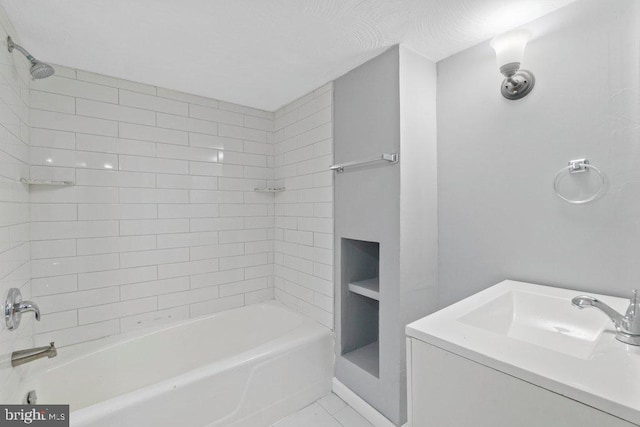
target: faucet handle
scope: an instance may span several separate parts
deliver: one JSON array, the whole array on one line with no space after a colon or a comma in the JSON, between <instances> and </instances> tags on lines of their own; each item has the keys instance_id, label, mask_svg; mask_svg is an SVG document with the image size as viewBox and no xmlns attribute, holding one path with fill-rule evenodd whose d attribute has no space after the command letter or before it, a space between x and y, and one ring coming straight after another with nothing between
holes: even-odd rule
<instances>
[{"instance_id":1,"label":"faucet handle","mask_svg":"<svg viewBox=\"0 0 640 427\"><path fill-rule=\"evenodd\" d=\"M31 301L23 301L18 304L18 305L16 309L16 312L21 313L30 312L34 312L36 321L40 321L40 310L37 304Z\"/></svg>"},{"instance_id":2,"label":"faucet handle","mask_svg":"<svg viewBox=\"0 0 640 427\"><path fill-rule=\"evenodd\" d=\"M638 298L638 294L639 290L637 289L633 289L633 294L630 300L630 303L626 313L626 317L630 320L634 318L640 314L640 301Z\"/></svg>"},{"instance_id":3,"label":"faucet handle","mask_svg":"<svg viewBox=\"0 0 640 427\"><path fill-rule=\"evenodd\" d=\"M18 328L20 324L22 313L29 312L34 312L36 320L40 321L40 310L36 303L29 301L22 301L22 296L20 290L17 288L11 288L8 293L8 295L4 305L4 311L6 326L8 330L13 330Z\"/></svg>"}]
</instances>

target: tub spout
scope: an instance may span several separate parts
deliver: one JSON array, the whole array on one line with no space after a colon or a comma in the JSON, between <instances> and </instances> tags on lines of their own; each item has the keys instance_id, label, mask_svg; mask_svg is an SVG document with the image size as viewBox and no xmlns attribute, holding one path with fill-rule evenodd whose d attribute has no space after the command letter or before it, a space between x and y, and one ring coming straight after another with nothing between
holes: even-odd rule
<instances>
[{"instance_id":1,"label":"tub spout","mask_svg":"<svg viewBox=\"0 0 640 427\"><path fill-rule=\"evenodd\" d=\"M11 360L12 367L16 367L45 357L52 358L57 356L57 351L55 347L54 342L51 342L49 346L46 346L16 351L12 353Z\"/></svg>"}]
</instances>

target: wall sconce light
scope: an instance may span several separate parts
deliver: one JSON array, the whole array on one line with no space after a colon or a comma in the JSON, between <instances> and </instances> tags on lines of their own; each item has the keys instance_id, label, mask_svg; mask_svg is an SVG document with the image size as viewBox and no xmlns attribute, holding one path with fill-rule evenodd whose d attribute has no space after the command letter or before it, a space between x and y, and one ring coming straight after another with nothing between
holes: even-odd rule
<instances>
[{"instance_id":1,"label":"wall sconce light","mask_svg":"<svg viewBox=\"0 0 640 427\"><path fill-rule=\"evenodd\" d=\"M490 44L496 53L497 61L500 72L506 77L501 86L501 92L504 97L510 100L516 100L524 97L530 93L535 84L535 77L529 70L520 70L520 65L523 57L525 48L527 43L531 37L531 33L526 30L515 30L500 35L494 38Z\"/></svg>"}]
</instances>

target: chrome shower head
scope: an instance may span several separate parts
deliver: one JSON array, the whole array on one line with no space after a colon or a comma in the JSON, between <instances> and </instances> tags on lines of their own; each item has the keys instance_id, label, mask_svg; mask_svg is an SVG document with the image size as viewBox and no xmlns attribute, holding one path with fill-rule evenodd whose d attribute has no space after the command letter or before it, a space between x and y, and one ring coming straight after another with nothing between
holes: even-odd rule
<instances>
[{"instance_id":1,"label":"chrome shower head","mask_svg":"<svg viewBox=\"0 0 640 427\"><path fill-rule=\"evenodd\" d=\"M30 69L31 76L35 79L41 79L46 78L51 76L55 73L55 69L51 65L36 60L32 61L32 65Z\"/></svg>"},{"instance_id":2,"label":"chrome shower head","mask_svg":"<svg viewBox=\"0 0 640 427\"><path fill-rule=\"evenodd\" d=\"M40 61L35 58L27 51L19 45L15 44L9 35L7 38L7 44L9 52L13 52L14 49L16 49L22 53L31 63L30 73L31 73L33 79L41 79L49 77L55 73L55 69L50 65L46 63Z\"/></svg>"}]
</instances>

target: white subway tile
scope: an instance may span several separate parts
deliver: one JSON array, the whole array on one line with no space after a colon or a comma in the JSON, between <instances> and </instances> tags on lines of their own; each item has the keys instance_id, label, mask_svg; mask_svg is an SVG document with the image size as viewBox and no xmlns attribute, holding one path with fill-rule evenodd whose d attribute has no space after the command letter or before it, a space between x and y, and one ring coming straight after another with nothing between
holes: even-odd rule
<instances>
[{"instance_id":1,"label":"white subway tile","mask_svg":"<svg viewBox=\"0 0 640 427\"><path fill-rule=\"evenodd\" d=\"M128 172L115 170L76 170L76 184L84 186L119 187L133 187L154 188L156 185L156 178L155 174L134 172Z\"/></svg>"},{"instance_id":2,"label":"white subway tile","mask_svg":"<svg viewBox=\"0 0 640 427\"><path fill-rule=\"evenodd\" d=\"M205 218L218 217L218 204L160 204L158 207L158 218Z\"/></svg>"},{"instance_id":3,"label":"white subway tile","mask_svg":"<svg viewBox=\"0 0 640 427\"><path fill-rule=\"evenodd\" d=\"M60 257L68 257L76 255L76 241L73 239L67 239L63 240L58 240L36 241L31 242L31 260Z\"/></svg>"},{"instance_id":4,"label":"white subway tile","mask_svg":"<svg viewBox=\"0 0 640 427\"><path fill-rule=\"evenodd\" d=\"M156 266L147 266L138 268L122 269L92 273L78 274L78 281L79 289L93 289L149 281L158 279Z\"/></svg>"},{"instance_id":5,"label":"white subway tile","mask_svg":"<svg viewBox=\"0 0 640 427\"><path fill-rule=\"evenodd\" d=\"M166 158L196 161L201 162L218 162L218 151L208 149L192 147L187 147L165 144L157 144L157 156Z\"/></svg>"},{"instance_id":6,"label":"white subway tile","mask_svg":"<svg viewBox=\"0 0 640 427\"><path fill-rule=\"evenodd\" d=\"M162 295L158 296L158 305L160 309L164 309L177 306L189 304L212 299L218 298L219 294L218 287L215 286L210 287Z\"/></svg>"},{"instance_id":7,"label":"white subway tile","mask_svg":"<svg viewBox=\"0 0 640 427\"><path fill-rule=\"evenodd\" d=\"M212 232L205 232L183 233L160 235L157 236L157 242L158 248L168 248L185 247L218 244L218 233L214 231Z\"/></svg>"},{"instance_id":8,"label":"white subway tile","mask_svg":"<svg viewBox=\"0 0 640 427\"><path fill-rule=\"evenodd\" d=\"M30 107L36 109L52 111L64 113L75 114L75 98L63 95L59 95L57 94L32 90L30 93Z\"/></svg>"},{"instance_id":9,"label":"white subway tile","mask_svg":"<svg viewBox=\"0 0 640 427\"><path fill-rule=\"evenodd\" d=\"M134 156L120 155L119 157L120 165L120 170L145 172L164 173L185 174L189 174L189 162L181 160L165 159L160 159Z\"/></svg>"},{"instance_id":10,"label":"white subway tile","mask_svg":"<svg viewBox=\"0 0 640 427\"><path fill-rule=\"evenodd\" d=\"M75 182L76 170L73 168L62 167L42 166L29 166L29 175L30 179L34 180L53 181L66 181Z\"/></svg>"},{"instance_id":11,"label":"white subway tile","mask_svg":"<svg viewBox=\"0 0 640 427\"><path fill-rule=\"evenodd\" d=\"M155 112L151 111L107 103L89 100L76 99L76 114L80 116L86 116L131 123L135 123L152 126L156 124Z\"/></svg>"},{"instance_id":12,"label":"white subway tile","mask_svg":"<svg viewBox=\"0 0 640 427\"><path fill-rule=\"evenodd\" d=\"M238 230L243 228L243 218L194 218L190 220L190 231L193 232L213 231L226 230Z\"/></svg>"},{"instance_id":13,"label":"white subway tile","mask_svg":"<svg viewBox=\"0 0 640 427\"><path fill-rule=\"evenodd\" d=\"M203 246L198 246L189 248L190 255L190 259L194 261L206 259L217 258L223 256L240 255L244 254L244 245L241 243L234 243L232 244L218 244Z\"/></svg>"},{"instance_id":14,"label":"white subway tile","mask_svg":"<svg viewBox=\"0 0 640 427\"><path fill-rule=\"evenodd\" d=\"M227 102L219 101L217 107L223 110L235 112L239 113L268 119L273 120L274 118L274 113L266 111L244 106Z\"/></svg>"},{"instance_id":15,"label":"white subway tile","mask_svg":"<svg viewBox=\"0 0 640 427\"><path fill-rule=\"evenodd\" d=\"M190 305L191 316L194 317L201 316L235 308L244 306L244 295L235 295L232 296L195 303Z\"/></svg>"},{"instance_id":16,"label":"white subway tile","mask_svg":"<svg viewBox=\"0 0 640 427\"><path fill-rule=\"evenodd\" d=\"M35 80L31 81L31 89L88 99L92 99L105 102L118 103L118 90L114 88L110 87L57 76L53 76L47 79Z\"/></svg>"},{"instance_id":17,"label":"white subway tile","mask_svg":"<svg viewBox=\"0 0 640 427\"><path fill-rule=\"evenodd\" d=\"M268 281L266 277L251 279L233 283L223 284L219 286L220 297L223 297L231 295L243 294L249 292L260 290L268 287Z\"/></svg>"},{"instance_id":18,"label":"white subway tile","mask_svg":"<svg viewBox=\"0 0 640 427\"><path fill-rule=\"evenodd\" d=\"M180 175L158 174L157 177L157 187L160 188L189 189L198 189L213 190L217 189L217 177L185 175Z\"/></svg>"},{"instance_id":19,"label":"white subway tile","mask_svg":"<svg viewBox=\"0 0 640 427\"><path fill-rule=\"evenodd\" d=\"M134 300L96 306L78 309L78 320L80 325L94 323L102 321L154 311L158 308L156 297L148 297Z\"/></svg>"},{"instance_id":20,"label":"white subway tile","mask_svg":"<svg viewBox=\"0 0 640 427\"><path fill-rule=\"evenodd\" d=\"M158 265L158 277L162 279L176 277L214 272L219 270L218 260L212 259L196 261Z\"/></svg>"},{"instance_id":21,"label":"white subway tile","mask_svg":"<svg viewBox=\"0 0 640 427\"><path fill-rule=\"evenodd\" d=\"M143 235L153 235L188 232L189 230L189 220L185 218L179 218L177 219L156 219L134 220L124 220L120 221L120 236Z\"/></svg>"},{"instance_id":22,"label":"white subway tile","mask_svg":"<svg viewBox=\"0 0 640 427\"><path fill-rule=\"evenodd\" d=\"M32 270L32 274L34 278L64 275L108 270L118 268L119 262L117 254L108 254L106 255L80 256L63 258L56 258L36 260L32 260L31 264Z\"/></svg>"},{"instance_id":23,"label":"white subway tile","mask_svg":"<svg viewBox=\"0 0 640 427\"><path fill-rule=\"evenodd\" d=\"M77 249L78 255L89 255L98 254L115 253L156 249L156 240L155 236L131 236L127 237L113 237L99 238L77 239Z\"/></svg>"},{"instance_id":24,"label":"white subway tile","mask_svg":"<svg viewBox=\"0 0 640 427\"><path fill-rule=\"evenodd\" d=\"M77 310L71 310L69 311L46 314L42 315L40 322L34 323L34 333L38 334L58 330L71 328L78 325L77 316Z\"/></svg>"},{"instance_id":25,"label":"white subway tile","mask_svg":"<svg viewBox=\"0 0 640 427\"><path fill-rule=\"evenodd\" d=\"M190 278L190 285L192 289L206 287L223 284L225 283L236 282L244 280L244 269L235 269L233 270L229 270L211 273L196 275L192 275Z\"/></svg>"},{"instance_id":26,"label":"white subway tile","mask_svg":"<svg viewBox=\"0 0 640 427\"><path fill-rule=\"evenodd\" d=\"M226 124L220 124L218 128L218 133L220 136L252 141L261 142L267 142L267 135L265 131L264 131L237 126Z\"/></svg>"},{"instance_id":27,"label":"white subway tile","mask_svg":"<svg viewBox=\"0 0 640 427\"><path fill-rule=\"evenodd\" d=\"M268 259L267 254L254 254L250 255L236 256L220 258L219 261L219 270L225 270L260 265L264 264L268 264Z\"/></svg>"},{"instance_id":28,"label":"white subway tile","mask_svg":"<svg viewBox=\"0 0 640 427\"><path fill-rule=\"evenodd\" d=\"M186 117L161 113L157 113L157 126L159 127L180 130L209 135L217 135L218 131L218 124L213 122Z\"/></svg>"},{"instance_id":29,"label":"white subway tile","mask_svg":"<svg viewBox=\"0 0 640 427\"><path fill-rule=\"evenodd\" d=\"M128 268L155 265L159 265L178 262L184 262L189 260L189 250L185 248L178 248L176 249L163 249L133 252L124 252L120 253L120 265L124 268Z\"/></svg>"},{"instance_id":30,"label":"white subway tile","mask_svg":"<svg viewBox=\"0 0 640 427\"><path fill-rule=\"evenodd\" d=\"M258 241L267 240L267 231L263 229L257 229L253 230L244 230L222 231L219 232L219 239L220 243L250 242L254 241Z\"/></svg>"},{"instance_id":31,"label":"white subway tile","mask_svg":"<svg viewBox=\"0 0 640 427\"><path fill-rule=\"evenodd\" d=\"M262 302L268 301L274 299L274 288L266 288L268 289L257 290L259 291L248 292L244 294L245 300L246 305L256 304Z\"/></svg>"},{"instance_id":32,"label":"white subway tile","mask_svg":"<svg viewBox=\"0 0 640 427\"><path fill-rule=\"evenodd\" d=\"M135 124L120 122L118 125L119 129L119 137L129 139L133 139L171 144L188 145L188 133L184 131Z\"/></svg>"},{"instance_id":33,"label":"white subway tile","mask_svg":"<svg viewBox=\"0 0 640 427\"><path fill-rule=\"evenodd\" d=\"M141 108L154 111L186 116L188 115L188 103L177 101L157 96L147 95L120 89L120 96L119 103L122 105Z\"/></svg>"},{"instance_id":34,"label":"white subway tile","mask_svg":"<svg viewBox=\"0 0 640 427\"><path fill-rule=\"evenodd\" d=\"M245 273L245 279L251 279L261 277L272 277L274 274L274 264L267 264L265 265L260 265L256 266L248 267L244 269Z\"/></svg>"},{"instance_id":35,"label":"white subway tile","mask_svg":"<svg viewBox=\"0 0 640 427\"><path fill-rule=\"evenodd\" d=\"M77 214L77 205L73 204L62 204L40 203L33 203L30 207L30 217L32 222L43 221L74 221L78 219Z\"/></svg>"},{"instance_id":36,"label":"white subway tile","mask_svg":"<svg viewBox=\"0 0 640 427\"><path fill-rule=\"evenodd\" d=\"M244 149L244 145L243 141L237 139L218 136L207 134L190 132L189 135L189 145L196 147L230 151L242 152Z\"/></svg>"},{"instance_id":37,"label":"white subway tile","mask_svg":"<svg viewBox=\"0 0 640 427\"><path fill-rule=\"evenodd\" d=\"M114 236L118 235L118 221L60 221L58 222L36 222L31 224L31 232L32 240L49 240L74 238L101 237Z\"/></svg>"},{"instance_id":38,"label":"white subway tile","mask_svg":"<svg viewBox=\"0 0 640 427\"><path fill-rule=\"evenodd\" d=\"M118 301L119 295L119 289L115 287L73 292L39 297L38 302L41 312L45 314L70 310L109 303Z\"/></svg>"},{"instance_id":39,"label":"white subway tile","mask_svg":"<svg viewBox=\"0 0 640 427\"><path fill-rule=\"evenodd\" d=\"M142 314L121 318L120 322L122 333L164 324L189 318L189 311L188 306L181 306L165 310L160 310Z\"/></svg>"},{"instance_id":40,"label":"white subway tile","mask_svg":"<svg viewBox=\"0 0 640 427\"><path fill-rule=\"evenodd\" d=\"M116 155L112 154L86 152L82 151L62 150L43 147L31 147L30 152L30 159L32 164L37 165L66 167L83 168L109 170L118 168L118 159Z\"/></svg>"},{"instance_id":41,"label":"white subway tile","mask_svg":"<svg viewBox=\"0 0 640 427\"><path fill-rule=\"evenodd\" d=\"M31 280L32 296L37 297L70 292L74 292L78 290L78 280L77 275L67 275L65 276L61 276L37 278Z\"/></svg>"},{"instance_id":42,"label":"white subway tile","mask_svg":"<svg viewBox=\"0 0 640 427\"><path fill-rule=\"evenodd\" d=\"M201 162L195 162L191 161L189 164L189 170L192 175L217 176L218 177L222 176L231 177L243 177L244 173L244 168L240 165L231 165L219 163Z\"/></svg>"},{"instance_id":43,"label":"white subway tile","mask_svg":"<svg viewBox=\"0 0 640 427\"><path fill-rule=\"evenodd\" d=\"M156 87L145 84L130 81L108 76L77 70L76 74L77 76L77 80L85 81L111 87L126 89L132 91L154 95L156 92Z\"/></svg>"},{"instance_id":44,"label":"white subway tile","mask_svg":"<svg viewBox=\"0 0 640 427\"><path fill-rule=\"evenodd\" d=\"M218 101L213 99L191 94L176 91L159 87L157 89L157 96L172 99L189 103L207 106L215 108L218 106Z\"/></svg>"},{"instance_id":45,"label":"white subway tile","mask_svg":"<svg viewBox=\"0 0 640 427\"><path fill-rule=\"evenodd\" d=\"M69 114L33 109L31 112L30 118L32 126L39 128L64 131L78 132L109 136L118 136L118 123L114 121L73 115Z\"/></svg>"},{"instance_id":46,"label":"white subway tile","mask_svg":"<svg viewBox=\"0 0 640 427\"><path fill-rule=\"evenodd\" d=\"M214 122L223 123L241 126L243 125L243 115L233 112L192 104L189 109L189 113L191 117Z\"/></svg>"},{"instance_id":47,"label":"white subway tile","mask_svg":"<svg viewBox=\"0 0 640 427\"><path fill-rule=\"evenodd\" d=\"M76 140L75 133L71 132L43 129L32 127L30 130L30 146L37 146L62 149L75 149Z\"/></svg>"},{"instance_id":48,"label":"white subway tile","mask_svg":"<svg viewBox=\"0 0 640 427\"><path fill-rule=\"evenodd\" d=\"M121 188L119 191L119 197L120 203L189 203L189 194L188 190L160 189Z\"/></svg>"},{"instance_id":49,"label":"white subway tile","mask_svg":"<svg viewBox=\"0 0 640 427\"><path fill-rule=\"evenodd\" d=\"M78 220L113 220L136 219L153 219L157 218L157 210L156 205L152 204L77 204Z\"/></svg>"},{"instance_id":50,"label":"white subway tile","mask_svg":"<svg viewBox=\"0 0 640 427\"><path fill-rule=\"evenodd\" d=\"M189 197L190 203L204 203L208 204L231 203L243 203L243 194L239 191L220 191L198 190L189 190Z\"/></svg>"},{"instance_id":51,"label":"white subway tile","mask_svg":"<svg viewBox=\"0 0 640 427\"><path fill-rule=\"evenodd\" d=\"M274 131L274 124L273 120L269 119L260 118L251 116L244 116L244 127L270 132Z\"/></svg>"},{"instance_id":52,"label":"white subway tile","mask_svg":"<svg viewBox=\"0 0 640 427\"><path fill-rule=\"evenodd\" d=\"M140 156L155 157L156 149L156 144L152 142L118 138L114 137L108 137L78 133L76 136L76 146L78 150L120 154L126 154Z\"/></svg>"},{"instance_id":53,"label":"white subway tile","mask_svg":"<svg viewBox=\"0 0 640 427\"><path fill-rule=\"evenodd\" d=\"M189 277L179 277L181 278L176 278L125 285L121 287L121 299L126 300L160 295L169 293L189 290Z\"/></svg>"}]
</instances>

